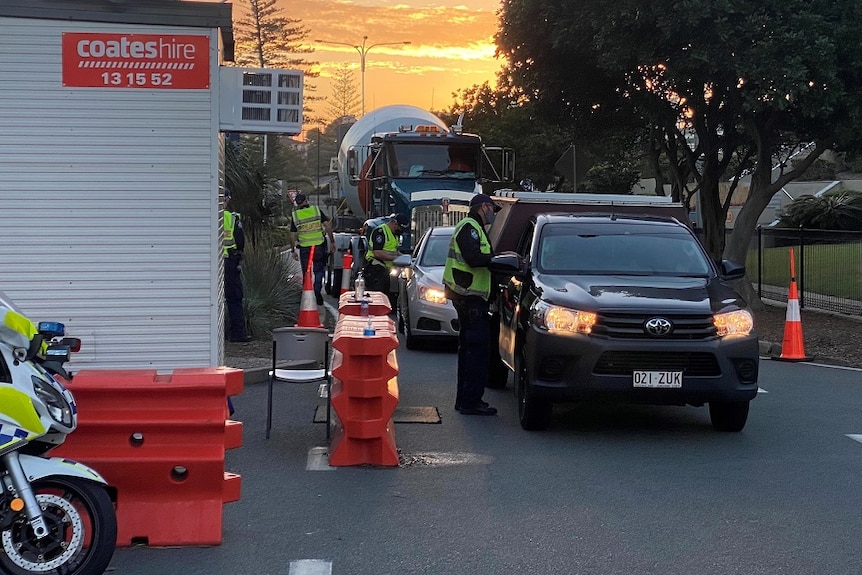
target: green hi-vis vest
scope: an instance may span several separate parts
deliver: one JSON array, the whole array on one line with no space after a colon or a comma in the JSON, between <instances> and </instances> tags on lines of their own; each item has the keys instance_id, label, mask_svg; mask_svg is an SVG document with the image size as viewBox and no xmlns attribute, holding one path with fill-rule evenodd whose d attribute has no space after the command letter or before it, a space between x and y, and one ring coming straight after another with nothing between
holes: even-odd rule
<instances>
[{"instance_id":1,"label":"green hi-vis vest","mask_svg":"<svg viewBox=\"0 0 862 575\"><path fill-rule=\"evenodd\" d=\"M386 237L383 248L384 251L393 252L397 250L398 246L398 241L387 222L378 226L383 228L385 237ZM394 266L393 261L381 261L376 259L373 254L373 251L369 235L369 248L365 255L365 260L375 264L382 265L390 269Z\"/></svg>"},{"instance_id":2,"label":"green hi-vis vest","mask_svg":"<svg viewBox=\"0 0 862 575\"><path fill-rule=\"evenodd\" d=\"M316 246L322 244L324 240L324 231L321 222L321 213L318 206L310 206L294 210L292 217L297 230L298 243L302 247Z\"/></svg>"},{"instance_id":3,"label":"green hi-vis vest","mask_svg":"<svg viewBox=\"0 0 862 575\"><path fill-rule=\"evenodd\" d=\"M224 238L223 243L223 257L228 258L230 250L236 250L237 247L234 236L236 221L240 216L236 213L225 210L223 213Z\"/></svg>"},{"instance_id":4,"label":"green hi-vis vest","mask_svg":"<svg viewBox=\"0 0 862 575\"><path fill-rule=\"evenodd\" d=\"M477 221L472 218L463 218L456 226L452 237L443 275L444 284L454 292L463 296L479 296L485 299L489 299L491 288L491 272L487 267L471 268L464 259L459 246L455 239L466 224L475 228L480 238L480 251L484 254L491 254L491 247L487 237ZM471 276L471 283L466 287L462 287L454 281L454 270L459 270Z\"/></svg>"}]
</instances>

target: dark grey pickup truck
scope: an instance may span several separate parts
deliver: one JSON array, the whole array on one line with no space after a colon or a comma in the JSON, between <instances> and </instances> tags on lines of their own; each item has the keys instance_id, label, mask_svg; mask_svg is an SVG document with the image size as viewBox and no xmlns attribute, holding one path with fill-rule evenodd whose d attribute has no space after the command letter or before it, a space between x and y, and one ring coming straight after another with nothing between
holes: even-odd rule
<instances>
[{"instance_id":1,"label":"dark grey pickup truck","mask_svg":"<svg viewBox=\"0 0 862 575\"><path fill-rule=\"evenodd\" d=\"M498 301L499 319L499 351L503 363L513 372L521 426L532 431L550 426L554 401L604 401L666 405L708 405L713 428L722 431L741 431L747 422L750 400L756 397L759 360L758 340L747 305L726 282L744 276L744 267L725 260L717 265L708 256L686 222L660 209L623 210L595 205L584 211L547 203L542 208L509 206L511 224L506 231L495 222L498 243L516 253L497 255L491 269L504 278Z\"/></svg>"}]
</instances>

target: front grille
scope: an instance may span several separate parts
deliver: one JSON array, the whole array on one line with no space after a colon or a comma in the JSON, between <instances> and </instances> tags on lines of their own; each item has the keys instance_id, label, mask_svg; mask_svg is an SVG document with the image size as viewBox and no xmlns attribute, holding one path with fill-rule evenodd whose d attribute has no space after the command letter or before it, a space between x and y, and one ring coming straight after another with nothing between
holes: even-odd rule
<instances>
[{"instance_id":1,"label":"front grille","mask_svg":"<svg viewBox=\"0 0 862 575\"><path fill-rule=\"evenodd\" d=\"M593 334L612 338L631 339L701 340L716 337L716 332L712 315L706 314L697 315L681 314L638 314L603 312L598 314L597 322L592 329ZM673 327L669 334L662 336L656 336L648 333L644 326L649 319L655 317L661 317L670 321Z\"/></svg>"},{"instance_id":2,"label":"front grille","mask_svg":"<svg viewBox=\"0 0 862 575\"><path fill-rule=\"evenodd\" d=\"M647 352L625 351L607 351L600 356L593 369L593 373L600 375L631 375L633 371L682 371L684 376L719 376L721 371L715 356L708 352Z\"/></svg>"}]
</instances>

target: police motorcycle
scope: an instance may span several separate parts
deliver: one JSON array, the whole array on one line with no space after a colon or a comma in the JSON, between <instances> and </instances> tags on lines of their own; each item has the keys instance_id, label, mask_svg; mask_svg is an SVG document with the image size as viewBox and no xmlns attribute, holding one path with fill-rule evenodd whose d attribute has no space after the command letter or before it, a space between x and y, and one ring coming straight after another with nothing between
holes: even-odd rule
<instances>
[{"instance_id":1,"label":"police motorcycle","mask_svg":"<svg viewBox=\"0 0 862 575\"><path fill-rule=\"evenodd\" d=\"M80 340L65 337L62 323L42 322L37 326L19 312L5 294L0 291L0 489L0 574L19 575L29 574L100 575L106 570L114 552L117 535L116 514L106 481L95 471L80 463L57 457L48 457L47 453L62 442L77 427L77 408L72 395L54 375L69 379L63 367L71 352L80 347Z\"/></svg>"}]
</instances>

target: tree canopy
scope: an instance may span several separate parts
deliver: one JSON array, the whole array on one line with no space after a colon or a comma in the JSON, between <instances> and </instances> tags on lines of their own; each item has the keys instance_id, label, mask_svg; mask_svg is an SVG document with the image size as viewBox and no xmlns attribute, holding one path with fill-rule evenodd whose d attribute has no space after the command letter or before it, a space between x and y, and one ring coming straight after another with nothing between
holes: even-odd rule
<instances>
[{"instance_id":1,"label":"tree canopy","mask_svg":"<svg viewBox=\"0 0 862 575\"><path fill-rule=\"evenodd\" d=\"M742 262L758 217L776 191L801 173L826 149L859 150L862 109L862 46L854 29L862 14L862 4L855 0L624 0L609 2L602 0L503 0L497 50L506 58L505 80L517 88L543 118L569 127L575 136L590 141L601 137L604 130L624 130L640 140L658 167L661 158L676 198L684 201L699 193L706 247L714 257L729 256ZM724 224L731 194L721 194L721 182L729 183L731 190L750 177L748 199L725 246ZM806 154L791 167L788 157L804 147Z\"/></svg>"}]
</instances>

